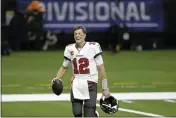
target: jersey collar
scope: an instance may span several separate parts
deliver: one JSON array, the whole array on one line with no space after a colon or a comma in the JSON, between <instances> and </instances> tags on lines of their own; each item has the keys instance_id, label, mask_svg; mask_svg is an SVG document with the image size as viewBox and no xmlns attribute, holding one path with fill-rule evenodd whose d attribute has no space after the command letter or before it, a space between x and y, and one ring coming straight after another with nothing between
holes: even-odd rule
<instances>
[{"instance_id":1,"label":"jersey collar","mask_svg":"<svg viewBox=\"0 0 176 118\"><path fill-rule=\"evenodd\" d=\"M75 44L75 48L79 51L80 51L78 48L77 44ZM83 48L87 42L85 42L81 49L83 49Z\"/></svg>"}]
</instances>

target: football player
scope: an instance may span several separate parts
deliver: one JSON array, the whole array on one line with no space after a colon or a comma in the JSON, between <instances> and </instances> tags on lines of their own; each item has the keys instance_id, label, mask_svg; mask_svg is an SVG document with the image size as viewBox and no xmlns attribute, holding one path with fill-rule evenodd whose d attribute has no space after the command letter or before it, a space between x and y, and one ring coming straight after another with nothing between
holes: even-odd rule
<instances>
[{"instance_id":1,"label":"football player","mask_svg":"<svg viewBox=\"0 0 176 118\"><path fill-rule=\"evenodd\" d=\"M97 88L98 79L98 75L99 73L101 79L102 85L102 95L106 98L110 97L110 93L108 89L108 84L104 66L103 61L102 54L101 56L102 51L99 43L95 42L87 42L85 41L86 37L86 29L82 26L77 26L73 29L74 37L76 43L67 45L64 52L64 61L57 74L56 78L53 79L51 83L52 85L54 80L62 78L66 72L70 64L72 65L73 75L71 91L72 112L75 117L82 117L82 108L84 113L84 117L95 117L97 116L96 112Z\"/></svg>"}]
</instances>

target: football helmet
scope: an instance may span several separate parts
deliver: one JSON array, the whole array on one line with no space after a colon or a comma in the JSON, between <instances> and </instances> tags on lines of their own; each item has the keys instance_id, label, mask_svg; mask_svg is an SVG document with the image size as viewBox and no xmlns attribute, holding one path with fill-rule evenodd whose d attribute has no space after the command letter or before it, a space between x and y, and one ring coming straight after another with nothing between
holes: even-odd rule
<instances>
[{"instance_id":1,"label":"football helmet","mask_svg":"<svg viewBox=\"0 0 176 118\"><path fill-rule=\"evenodd\" d=\"M111 96L107 98L103 97L100 99L100 107L105 113L109 114L113 114L117 112L118 111L119 105L118 101L112 96Z\"/></svg>"},{"instance_id":2,"label":"football helmet","mask_svg":"<svg viewBox=\"0 0 176 118\"><path fill-rule=\"evenodd\" d=\"M52 86L52 90L56 95L60 95L63 91L63 85L61 80L57 79L55 79Z\"/></svg>"}]
</instances>

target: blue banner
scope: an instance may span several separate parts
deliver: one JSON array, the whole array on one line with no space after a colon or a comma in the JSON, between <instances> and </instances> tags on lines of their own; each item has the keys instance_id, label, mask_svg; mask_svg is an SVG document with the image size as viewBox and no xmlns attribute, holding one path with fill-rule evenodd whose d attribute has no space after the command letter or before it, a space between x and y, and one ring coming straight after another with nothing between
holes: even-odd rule
<instances>
[{"instance_id":1,"label":"blue banner","mask_svg":"<svg viewBox=\"0 0 176 118\"><path fill-rule=\"evenodd\" d=\"M46 30L55 31L71 31L72 29L75 25L84 25L87 29L89 31L101 31L106 30L111 26L109 25L117 24L122 27L125 25L126 26L131 30L136 31L153 31L158 32L163 30L163 4L162 0L91 0L87 1L77 0L72 1L64 0L41 0L43 4L46 9L46 11L44 15L44 27ZM18 9L20 10L24 10L23 6L29 4L29 0L17 0Z\"/></svg>"}]
</instances>

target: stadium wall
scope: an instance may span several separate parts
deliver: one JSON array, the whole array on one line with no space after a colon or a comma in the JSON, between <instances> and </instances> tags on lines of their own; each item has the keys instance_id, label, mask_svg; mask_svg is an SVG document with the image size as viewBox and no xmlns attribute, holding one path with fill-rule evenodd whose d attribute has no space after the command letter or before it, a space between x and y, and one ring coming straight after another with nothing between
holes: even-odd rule
<instances>
[{"instance_id":1,"label":"stadium wall","mask_svg":"<svg viewBox=\"0 0 176 118\"><path fill-rule=\"evenodd\" d=\"M145 49L167 49L176 48L176 42L175 38L176 30L176 16L173 11L175 11L176 9L175 5L176 1L174 0L163 0L164 4L163 8L164 12L164 27L163 31L157 32L142 32L130 31L130 40L122 40L122 36L117 36L116 39L118 40L122 47L122 49L134 49L136 45L142 45L144 50ZM9 36L9 32L8 30L10 29L8 25L6 25L6 11L10 10L17 11L15 2L12 0L2 0L3 7L2 8L2 27L1 25L2 31L2 41L7 40L10 42ZM96 41L100 43L103 49L109 49L109 44L113 42L111 38L108 34L108 31L98 32L99 31L93 32L88 32L86 41ZM73 35L72 33L64 32L53 32L57 37L58 41L55 45L49 46L49 49L62 49L68 44L74 42ZM16 40L11 42L14 44L14 41L18 46L18 41L22 47L19 47L23 50L29 49L27 45L32 42L30 42L26 37L20 37L20 35L19 34L17 38L12 37ZM41 45L42 47L45 42L43 41L39 41L39 48L37 49L41 49L40 47ZM14 29L19 29L19 26ZM22 32L18 33L22 34ZM18 34L17 33L13 33L16 34ZM15 30L18 31L20 30Z\"/></svg>"}]
</instances>

